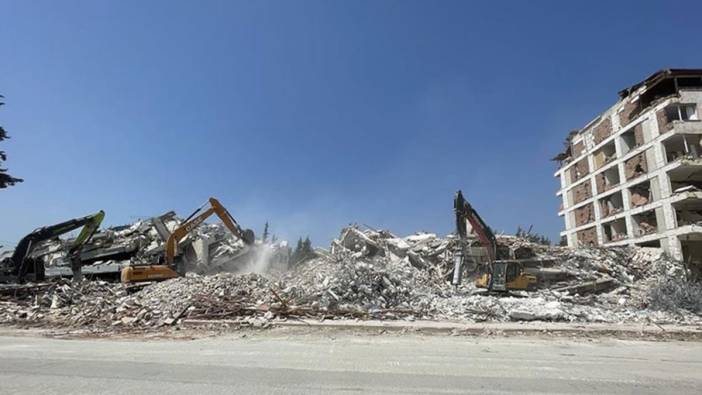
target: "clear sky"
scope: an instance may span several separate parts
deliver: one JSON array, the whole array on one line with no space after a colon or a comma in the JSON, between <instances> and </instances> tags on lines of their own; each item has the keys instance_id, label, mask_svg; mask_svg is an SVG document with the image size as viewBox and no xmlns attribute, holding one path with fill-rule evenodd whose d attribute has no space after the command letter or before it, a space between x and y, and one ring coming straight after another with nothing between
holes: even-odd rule
<instances>
[{"instance_id":1,"label":"clear sky","mask_svg":"<svg viewBox=\"0 0 702 395\"><path fill-rule=\"evenodd\" d=\"M701 34L702 2L698 1L548 1L499 2L443 1L4 1L0 1L0 90L7 104L0 108L0 122L13 138L0 146L7 151L10 173L27 181L0 192L0 244L10 245L34 228L105 209L107 225L118 225L174 209L184 217L211 196L218 197L244 226L260 232L266 219L278 236L292 239L309 234L315 244L325 246L344 225L355 222L404 234L424 230L447 234L453 227L452 197L459 187L493 228L513 233L518 225L532 226L555 240L563 225L558 211L556 164L548 160L561 150L567 131L581 127L617 100L616 92L663 68L702 67Z\"/></svg>"}]
</instances>

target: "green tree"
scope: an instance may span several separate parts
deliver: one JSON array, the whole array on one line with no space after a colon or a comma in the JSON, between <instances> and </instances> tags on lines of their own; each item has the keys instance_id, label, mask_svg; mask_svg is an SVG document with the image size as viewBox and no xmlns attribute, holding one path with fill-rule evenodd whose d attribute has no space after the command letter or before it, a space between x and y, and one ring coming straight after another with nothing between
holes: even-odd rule
<instances>
[{"instance_id":1,"label":"green tree","mask_svg":"<svg viewBox=\"0 0 702 395\"><path fill-rule=\"evenodd\" d=\"M290 258L290 262L294 265L298 263L301 257L303 246L303 242L302 238L299 238L296 245L295 249L294 249Z\"/></svg>"},{"instance_id":2,"label":"green tree","mask_svg":"<svg viewBox=\"0 0 702 395\"><path fill-rule=\"evenodd\" d=\"M0 151L0 189L7 188L8 186L12 186L23 181L22 179L13 177L7 173L7 169L2 167L2 162L7 161L7 156L5 151ZM9 138L6 130L0 125L0 142ZM0 106L4 105L4 102L1 100L4 99L4 96L0 95Z\"/></svg>"},{"instance_id":3,"label":"green tree","mask_svg":"<svg viewBox=\"0 0 702 395\"><path fill-rule=\"evenodd\" d=\"M309 238L309 235L305 239L299 238L296 246L290 258L291 265L296 265L301 263L316 256L316 254Z\"/></svg>"},{"instance_id":4,"label":"green tree","mask_svg":"<svg viewBox=\"0 0 702 395\"><path fill-rule=\"evenodd\" d=\"M309 238L309 236L307 236L302 245L302 259L308 259L314 256L314 250L312 246L312 244Z\"/></svg>"},{"instance_id":5,"label":"green tree","mask_svg":"<svg viewBox=\"0 0 702 395\"><path fill-rule=\"evenodd\" d=\"M518 226L515 236L525 239L530 242L545 245L551 245L551 240L547 237L543 235L537 233L532 230L532 226L529 227L528 230L524 230L521 226Z\"/></svg>"},{"instance_id":6,"label":"green tree","mask_svg":"<svg viewBox=\"0 0 702 395\"><path fill-rule=\"evenodd\" d=\"M262 241L265 242L267 241L269 234L269 224L270 223L266 222L264 228L262 237Z\"/></svg>"}]
</instances>

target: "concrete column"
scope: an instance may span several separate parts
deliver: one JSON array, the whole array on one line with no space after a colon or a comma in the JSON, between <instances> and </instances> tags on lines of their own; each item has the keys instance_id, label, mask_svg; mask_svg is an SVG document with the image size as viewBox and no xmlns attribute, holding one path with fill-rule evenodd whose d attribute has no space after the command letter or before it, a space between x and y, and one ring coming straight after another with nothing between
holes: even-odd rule
<instances>
[{"instance_id":1,"label":"concrete column","mask_svg":"<svg viewBox=\"0 0 702 395\"><path fill-rule=\"evenodd\" d=\"M653 156L655 163L654 162L655 169L659 169L666 165L666 159L664 153L664 148L662 142L658 141L652 142L651 148L648 148L653 150Z\"/></svg>"},{"instance_id":2,"label":"concrete column","mask_svg":"<svg viewBox=\"0 0 702 395\"><path fill-rule=\"evenodd\" d=\"M668 254L674 259L679 260L683 260L683 257L681 243L677 236L667 236L667 248L662 245Z\"/></svg>"},{"instance_id":3,"label":"concrete column","mask_svg":"<svg viewBox=\"0 0 702 395\"><path fill-rule=\"evenodd\" d=\"M71 268L74 282L80 282L83 280L81 260L79 254L75 254L77 255L70 257Z\"/></svg>"},{"instance_id":4,"label":"concrete column","mask_svg":"<svg viewBox=\"0 0 702 395\"><path fill-rule=\"evenodd\" d=\"M604 237L603 230L601 224L601 214L599 200L597 199L593 199L592 206L594 211L596 231L597 233L597 241L599 245L604 244ZM597 188L595 180L595 177L591 176L590 178L591 186L591 190L592 196L597 196Z\"/></svg>"},{"instance_id":5,"label":"concrete column","mask_svg":"<svg viewBox=\"0 0 702 395\"><path fill-rule=\"evenodd\" d=\"M588 177L592 175L593 172L595 167L594 164L594 159L592 153L586 155L588 166L588 171L589 169Z\"/></svg>"},{"instance_id":6,"label":"concrete column","mask_svg":"<svg viewBox=\"0 0 702 395\"><path fill-rule=\"evenodd\" d=\"M676 217L674 208L671 203L665 202L662 206L663 211L663 215L665 223L661 230L670 230L675 229L677 225L676 221Z\"/></svg>"},{"instance_id":7,"label":"concrete column","mask_svg":"<svg viewBox=\"0 0 702 395\"><path fill-rule=\"evenodd\" d=\"M622 146L621 135L618 135L614 140L616 156L616 158L621 158L623 155L623 148ZM612 119L617 118L619 117L612 117Z\"/></svg>"}]
</instances>

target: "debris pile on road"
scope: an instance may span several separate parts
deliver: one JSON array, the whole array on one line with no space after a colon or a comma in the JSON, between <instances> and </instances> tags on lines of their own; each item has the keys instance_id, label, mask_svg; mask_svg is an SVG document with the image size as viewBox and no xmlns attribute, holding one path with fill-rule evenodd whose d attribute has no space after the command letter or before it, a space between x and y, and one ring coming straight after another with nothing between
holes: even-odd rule
<instances>
[{"instance_id":1,"label":"debris pile on road","mask_svg":"<svg viewBox=\"0 0 702 395\"><path fill-rule=\"evenodd\" d=\"M83 281L76 283L66 280L60 280L37 287L8 286L0 289L0 323L20 323L31 326L48 324L59 327L83 327L99 331L138 327L143 328L171 325L184 316L195 317L202 316L223 318L227 316L253 315L269 292L268 279L256 274L241 274L223 273L209 276L191 275L159 283L150 284L137 291L121 284L101 281ZM227 302L229 311L225 314L211 310L223 300Z\"/></svg>"},{"instance_id":2,"label":"debris pile on road","mask_svg":"<svg viewBox=\"0 0 702 395\"><path fill-rule=\"evenodd\" d=\"M574 249L537 245L515 237L498 236L499 247L509 249L510 254L527 262L526 269L539 279L538 289L532 292L521 291L506 295L483 294L468 278L458 288L450 284L455 238L426 233L398 237L386 231L364 230L348 226L334 242L329 250L317 249L315 256L297 264L288 271L271 271L261 274L273 255L263 254L256 259L263 262L242 268L250 273L189 274L183 277L146 285L136 289L119 284L96 281L71 282L64 280L31 286L0 288L0 324L47 325L84 328L97 331L140 330L177 324L181 319L236 319L247 325L265 327L271 320L289 317L403 319L490 321L649 322L659 323L702 324L702 286L685 282L684 265L670 259L658 249L625 247L615 248L584 248Z\"/></svg>"}]
</instances>

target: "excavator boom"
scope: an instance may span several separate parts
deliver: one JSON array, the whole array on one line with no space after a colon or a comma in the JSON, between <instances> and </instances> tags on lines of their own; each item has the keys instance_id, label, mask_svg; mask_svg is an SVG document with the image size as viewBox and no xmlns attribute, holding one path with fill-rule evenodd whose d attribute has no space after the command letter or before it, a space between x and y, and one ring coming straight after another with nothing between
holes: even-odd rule
<instances>
[{"instance_id":1,"label":"excavator boom","mask_svg":"<svg viewBox=\"0 0 702 395\"><path fill-rule=\"evenodd\" d=\"M216 214L232 234L244 241L248 245L253 244L255 240L254 233L250 230L243 230L226 209L221 204L217 199L210 197L209 202L211 207L198 215L194 216L201 208L197 210L180 226L174 231L168 239L166 245L166 262L169 266L173 264L177 250L177 244L194 229L202 223L213 214Z\"/></svg>"},{"instance_id":2,"label":"excavator boom","mask_svg":"<svg viewBox=\"0 0 702 395\"><path fill-rule=\"evenodd\" d=\"M185 270L175 266L178 243L197 227L213 214L217 215L232 234L244 241L248 245L254 244L255 238L255 234L249 229L243 230L236 221L226 209L221 205L217 199L212 197L208 200L210 207L200 213L203 207L197 209L177 228L171 233L166 242L165 255L165 265L142 265L130 266L123 269L121 275L121 279L123 283L130 283L142 281L150 281L163 280L176 277L183 274Z\"/></svg>"},{"instance_id":3,"label":"excavator boom","mask_svg":"<svg viewBox=\"0 0 702 395\"><path fill-rule=\"evenodd\" d=\"M496 239L489 227L472 207L464 198L460 189L456 194L454 201L454 208L456 219L456 225L458 234L461 239L466 239L468 231L467 226L468 222L471 226L472 230L478 238L481 244L487 251L489 262L494 262L496 258Z\"/></svg>"},{"instance_id":4,"label":"excavator boom","mask_svg":"<svg viewBox=\"0 0 702 395\"><path fill-rule=\"evenodd\" d=\"M105 212L101 210L94 214L79 218L73 219L57 224L36 229L24 237L20 240L8 262L4 262L2 277L7 280L22 282L29 272L33 275L35 281L43 279L44 272L42 262L34 262L34 267L30 267L32 262L28 258L38 243L56 237L74 230L83 227L82 231L69 248L68 254L72 261L79 260L80 252L82 248L90 239L99 227L103 220Z\"/></svg>"}]
</instances>

